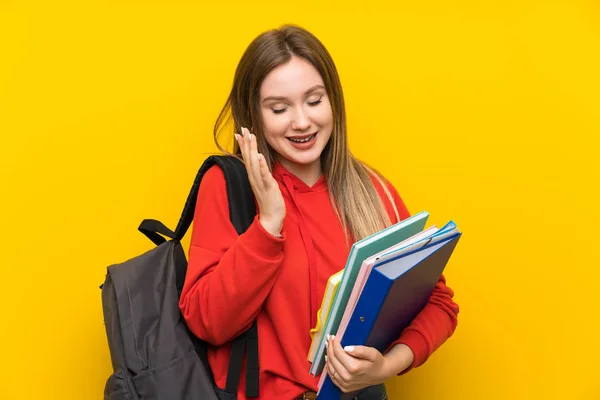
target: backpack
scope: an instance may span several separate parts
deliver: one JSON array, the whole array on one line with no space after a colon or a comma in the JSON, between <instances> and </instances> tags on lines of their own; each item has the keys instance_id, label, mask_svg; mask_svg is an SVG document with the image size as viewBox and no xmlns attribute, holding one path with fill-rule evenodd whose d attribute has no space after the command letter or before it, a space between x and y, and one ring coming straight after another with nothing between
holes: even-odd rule
<instances>
[{"instance_id":1,"label":"backpack","mask_svg":"<svg viewBox=\"0 0 600 400\"><path fill-rule=\"evenodd\" d=\"M230 219L239 235L245 232L256 216L256 207L244 164L239 159L229 156L211 156L201 165L174 233L158 220L144 219L138 229L154 243L157 247L122 263L108 266L105 282L101 286L103 312L113 371L105 384L104 399L125 400L184 400L232 400L236 398L243 358L246 350L246 397L258 397L258 339L256 319L249 329L233 340L225 391L216 387L207 359L207 344L195 336L189 329L180 311L178 304L187 268L187 261L181 242L193 219L200 183L206 171L215 164L222 169L226 180Z\"/></svg>"}]
</instances>

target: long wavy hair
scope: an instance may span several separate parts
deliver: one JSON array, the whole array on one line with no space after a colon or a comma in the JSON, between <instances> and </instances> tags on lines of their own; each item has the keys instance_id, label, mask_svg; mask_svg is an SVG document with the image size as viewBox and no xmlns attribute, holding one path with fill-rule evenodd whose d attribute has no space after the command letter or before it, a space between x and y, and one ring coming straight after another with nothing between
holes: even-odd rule
<instances>
[{"instance_id":1,"label":"long wavy hair","mask_svg":"<svg viewBox=\"0 0 600 400\"><path fill-rule=\"evenodd\" d=\"M239 132L240 127L252 127L256 137L258 150L264 156L268 166L272 170L273 163L277 161L278 155L268 144L263 133L264 129L260 111L260 86L268 73L278 66L289 62L293 56L300 57L312 63L322 77L331 104L334 123L331 138L321 154L321 164L329 192L331 202L345 232L348 240L354 241L362 239L390 225L391 221L372 181L372 176L377 179L390 199L398 218L398 212L381 175L375 170L353 156L348 147L344 98L342 88L337 70L332 58L322 43L312 34L303 28L293 25L285 25L277 29L269 30L256 37L246 49L236 69L232 88L227 100L214 126L214 139L217 146L222 152L242 157L237 141L233 141L233 154L226 151L220 142L223 137L231 141L234 132Z\"/></svg>"}]
</instances>

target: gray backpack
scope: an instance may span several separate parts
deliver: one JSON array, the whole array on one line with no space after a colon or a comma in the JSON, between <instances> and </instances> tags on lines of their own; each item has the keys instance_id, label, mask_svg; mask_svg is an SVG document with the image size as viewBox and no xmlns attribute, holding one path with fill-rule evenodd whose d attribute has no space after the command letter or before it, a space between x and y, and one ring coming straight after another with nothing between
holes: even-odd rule
<instances>
[{"instance_id":1,"label":"gray backpack","mask_svg":"<svg viewBox=\"0 0 600 400\"><path fill-rule=\"evenodd\" d=\"M202 165L196 177L177 226L174 232L157 220L143 220L138 229L158 246L143 254L122 263L108 266L105 282L101 285L103 311L113 370L105 385L104 399L125 400L184 400L232 400L236 398L243 360L246 352L246 397L258 397L258 340L256 322L246 331L233 341L225 390L216 387L207 359L207 344L190 332L179 310L178 303L187 267L187 260L180 242L192 222L200 183L206 171L215 164L223 170L226 180L231 221L240 235L250 226L256 213L254 198L243 163L234 157L226 156L211 156Z\"/></svg>"}]
</instances>

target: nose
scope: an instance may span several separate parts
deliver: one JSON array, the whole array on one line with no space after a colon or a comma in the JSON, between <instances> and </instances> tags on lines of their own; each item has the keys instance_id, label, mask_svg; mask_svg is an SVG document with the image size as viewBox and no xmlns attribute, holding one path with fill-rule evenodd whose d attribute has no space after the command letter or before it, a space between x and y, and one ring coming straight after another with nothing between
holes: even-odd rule
<instances>
[{"instance_id":1,"label":"nose","mask_svg":"<svg viewBox=\"0 0 600 400\"><path fill-rule=\"evenodd\" d=\"M297 112L295 113L294 118L292 122L292 129L300 131L305 131L309 129L311 125L310 119L308 117L305 112L305 110L300 107L298 109L297 107Z\"/></svg>"}]
</instances>

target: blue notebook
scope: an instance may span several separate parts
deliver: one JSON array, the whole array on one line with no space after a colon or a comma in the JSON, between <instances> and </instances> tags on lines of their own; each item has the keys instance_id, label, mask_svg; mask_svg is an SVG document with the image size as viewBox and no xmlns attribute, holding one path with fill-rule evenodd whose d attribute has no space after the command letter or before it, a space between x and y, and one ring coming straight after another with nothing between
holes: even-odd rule
<instances>
[{"instance_id":1,"label":"blue notebook","mask_svg":"<svg viewBox=\"0 0 600 400\"><path fill-rule=\"evenodd\" d=\"M426 305L462 234L456 230L454 234L446 231L446 234L434 236L419 246L410 246L411 250L396 256L392 254L375 263L361 294L341 341L342 347L350 345L361 345L373 347L383 352L397 339L403 331ZM343 394L339 388L332 382L329 376L325 376L318 395L319 400L330 400L349 399L356 396L356 392Z\"/></svg>"}]
</instances>

